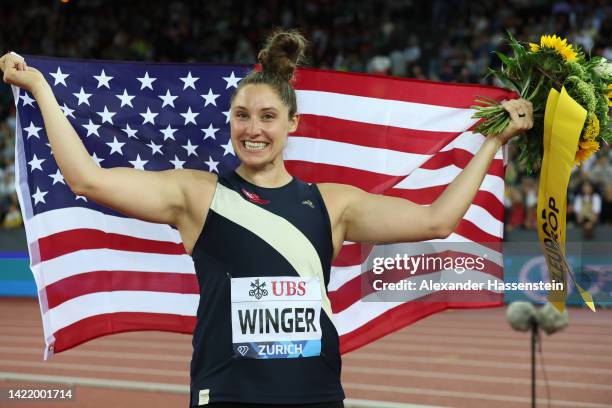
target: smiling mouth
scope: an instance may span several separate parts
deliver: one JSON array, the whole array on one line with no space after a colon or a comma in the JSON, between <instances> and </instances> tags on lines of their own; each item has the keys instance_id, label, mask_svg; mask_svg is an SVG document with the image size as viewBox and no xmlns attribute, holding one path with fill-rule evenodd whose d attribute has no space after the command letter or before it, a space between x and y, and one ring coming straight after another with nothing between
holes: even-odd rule
<instances>
[{"instance_id":1,"label":"smiling mouth","mask_svg":"<svg viewBox=\"0 0 612 408\"><path fill-rule=\"evenodd\" d=\"M260 151L266 148L269 144L270 143L263 142L243 141L242 143L246 150L249 151Z\"/></svg>"}]
</instances>

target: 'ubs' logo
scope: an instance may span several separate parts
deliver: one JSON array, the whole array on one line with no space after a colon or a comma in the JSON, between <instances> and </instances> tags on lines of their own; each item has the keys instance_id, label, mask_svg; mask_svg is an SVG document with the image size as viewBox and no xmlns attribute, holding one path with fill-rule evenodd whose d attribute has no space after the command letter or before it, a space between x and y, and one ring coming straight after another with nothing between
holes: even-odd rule
<instances>
[{"instance_id":1,"label":"'ubs' logo","mask_svg":"<svg viewBox=\"0 0 612 408\"><path fill-rule=\"evenodd\" d=\"M268 295L268 290L264 288L266 287L266 282L259 283L259 279L254 280L256 281L250 283L251 288L252 288L249 292L249 296L254 297L258 300L259 300L263 297Z\"/></svg>"},{"instance_id":2,"label":"'ubs' logo","mask_svg":"<svg viewBox=\"0 0 612 408\"><path fill-rule=\"evenodd\" d=\"M272 291L274 296L283 296L281 295L290 296L304 296L306 291L305 282L285 281L272 281Z\"/></svg>"}]
</instances>

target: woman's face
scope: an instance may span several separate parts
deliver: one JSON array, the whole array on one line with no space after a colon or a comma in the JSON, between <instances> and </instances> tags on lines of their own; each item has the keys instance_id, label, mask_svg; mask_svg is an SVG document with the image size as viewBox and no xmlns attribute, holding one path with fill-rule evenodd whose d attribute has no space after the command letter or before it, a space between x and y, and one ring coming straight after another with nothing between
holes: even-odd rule
<instances>
[{"instance_id":1,"label":"woman's face","mask_svg":"<svg viewBox=\"0 0 612 408\"><path fill-rule=\"evenodd\" d=\"M231 108L230 124L231 128L231 139L234 150L243 165L256 168L262 168L268 164L282 161L282 152L287 142L287 134L296 130L299 116L295 115L292 119L288 119L288 109L282 102L275 91L270 86L263 84L250 84L241 89L234 98Z\"/></svg>"}]
</instances>

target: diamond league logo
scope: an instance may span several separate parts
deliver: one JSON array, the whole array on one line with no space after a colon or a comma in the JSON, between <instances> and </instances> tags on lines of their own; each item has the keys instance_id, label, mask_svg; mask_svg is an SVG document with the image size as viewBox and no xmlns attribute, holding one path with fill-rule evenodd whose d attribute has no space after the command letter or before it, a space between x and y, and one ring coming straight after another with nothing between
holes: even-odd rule
<instances>
[{"instance_id":1,"label":"diamond league logo","mask_svg":"<svg viewBox=\"0 0 612 408\"><path fill-rule=\"evenodd\" d=\"M249 292L249 296L254 297L258 300L259 300L263 297L268 295L268 291L269 290L265 289L266 283L267 282L262 282L260 285L259 279L254 280L256 281L250 283L251 288L252 288Z\"/></svg>"},{"instance_id":2,"label":"diamond league logo","mask_svg":"<svg viewBox=\"0 0 612 408\"><path fill-rule=\"evenodd\" d=\"M245 356L249 349L249 347L245 345L242 345L237 347L238 352L243 356Z\"/></svg>"}]
</instances>

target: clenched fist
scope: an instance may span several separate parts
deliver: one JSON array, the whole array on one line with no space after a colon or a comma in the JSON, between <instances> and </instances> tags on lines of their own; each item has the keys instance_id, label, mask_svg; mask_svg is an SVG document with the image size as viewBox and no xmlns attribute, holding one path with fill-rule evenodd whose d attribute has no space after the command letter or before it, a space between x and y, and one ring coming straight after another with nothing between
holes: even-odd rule
<instances>
[{"instance_id":1,"label":"clenched fist","mask_svg":"<svg viewBox=\"0 0 612 408\"><path fill-rule=\"evenodd\" d=\"M0 69L3 73L3 81L8 84L17 86L32 93L36 89L41 86L46 85L46 81L41 72L34 68L28 67L24 59L12 53L8 53L0 57Z\"/></svg>"}]
</instances>

